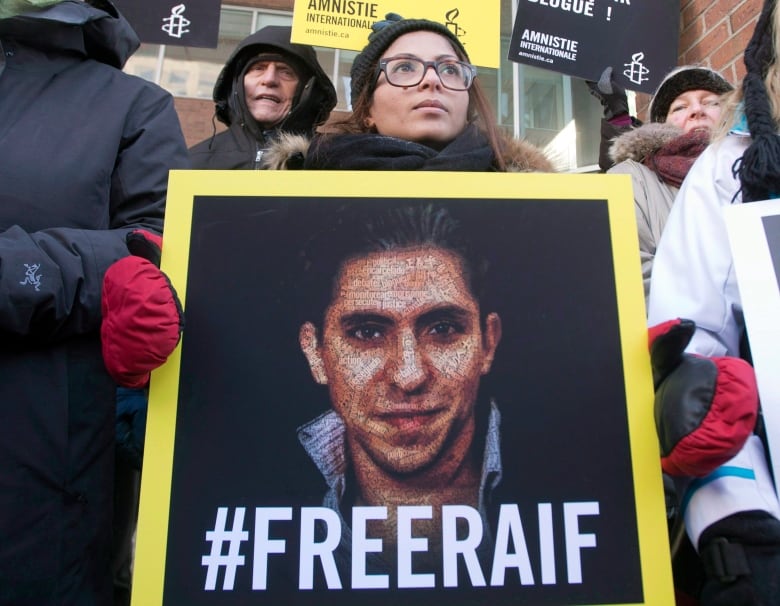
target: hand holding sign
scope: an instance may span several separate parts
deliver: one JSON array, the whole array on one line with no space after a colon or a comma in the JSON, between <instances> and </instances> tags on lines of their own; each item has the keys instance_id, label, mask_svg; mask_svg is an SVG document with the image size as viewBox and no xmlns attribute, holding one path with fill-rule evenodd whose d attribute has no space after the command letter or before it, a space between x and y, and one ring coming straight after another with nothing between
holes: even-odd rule
<instances>
[{"instance_id":1,"label":"hand holding sign","mask_svg":"<svg viewBox=\"0 0 780 606\"><path fill-rule=\"evenodd\" d=\"M613 79L613 70L611 66L607 66L597 82L591 81L586 82L590 92L594 96L598 99L604 108L604 119L608 120L621 115L628 114L628 102L625 89Z\"/></svg>"}]
</instances>

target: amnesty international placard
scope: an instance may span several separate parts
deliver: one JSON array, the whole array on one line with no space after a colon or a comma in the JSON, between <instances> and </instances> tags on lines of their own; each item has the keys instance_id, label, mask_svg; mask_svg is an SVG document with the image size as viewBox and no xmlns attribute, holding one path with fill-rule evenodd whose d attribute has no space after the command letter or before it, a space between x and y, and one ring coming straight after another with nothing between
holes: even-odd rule
<instances>
[{"instance_id":1,"label":"amnesty international placard","mask_svg":"<svg viewBox=\"0 0 780 606\"><path fill-rule=\"evenodd\" d=\"M319 605L635 604L665 606L673 602L663 491L653 417L653 397L639 260L630 181L626 176L470 173L174 171L170 180L163 265L183 299L187 324L180 346L152 380L134 580L133 606L274 604Z\"/></svg>"},{"instance_id":2,"label":"amnesty international placard","mask_svg":"<svg viewBox=\"0 0 780 606\"><path fill-rule=\"evenodd\" d=\"M191 0L184 2L177 0L114 0L115 4L135 30L141 42L181 46L216 48L218 43L221 0Z\"/></svg>"},{"instance_id":3,"label":"amnesty international placard","mask_svg":"<svg viewBox=\"0 0 780 606\"><path fill-rule=\"evenodd\" d=\"M777 371L780 360L780 273L780 199L728 206L724 211L749 341L752 360L756 375L771 461L777 478L777 470L780 463L780 376Z\"/></svg>"},{"instance_id":4,"label":"amnesty international placard","mask_svg":"<svg viewBox=\"0 0 780 606\"><path fill-rule=\"evenodd\" d=\"M680 12L680 0L654 0L650 2L631 2L627 0L518 0L516 16L508 56L509 60L595 81L607 66L613 67L613 76L625 89L653 93L663 78L677 63L677 47Z\"/></svg>"},{"instance_id":5,"label":"amnesty international placard","mask_svg":"<svg viewBox=\"0 0 780 606\"><path fill-rule=\"evenodd\" d=\"M500 61L500 0L464 0L454 3L449 0L364 0L295 0L293 13L292 38L294 42L319 46L359 51L367 44L372 24L385 18L387 13L397 13L406 18L424 18L444 24L461 42L475 65L497 69Z\"/></svg>"}]
</instances>

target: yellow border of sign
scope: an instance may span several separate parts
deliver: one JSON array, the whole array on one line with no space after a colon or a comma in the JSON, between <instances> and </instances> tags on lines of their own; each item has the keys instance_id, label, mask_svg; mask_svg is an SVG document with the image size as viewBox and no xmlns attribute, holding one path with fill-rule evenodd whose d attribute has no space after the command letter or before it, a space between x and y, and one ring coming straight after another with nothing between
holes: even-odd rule
<instances>
[{"instance_id":1,"label":"yellow border of sign","mask_svg":"<svg viewBox=\"0 0 780 606\"><path fill-rule=\"evenodd\" d=\"M637 237L630 177L623 175L570 175L487 173L446 173L446 180L430 172L405 173L401 180L396 172L321 171L314 173L244 171L171 171L164 237L165 247L162 268L170 277L185 304L188 259L193 205L195 196L310 196L315 191L317 197L411 197L487 199L520 196L524 199L607 200L617 290L617 303L626 388L627 410L636 503L646 504L637 510L637 524L645 606L667 606L674 602L661 475L653 415L652 388ZM164 366L153 373L147 431L134 574L133 606L162 605L180 363L180 347Z\"/></svg>"},{"instance_id":2,"label":"yellow border of sign","mask_svg":"<svg viewBox=\"0 0 780 606\"><path fill-rule=\"evenodd\" d=\"M367 0L296 0L293 7L292 38L294 42L332 48L359 51L367 44L372 24L385 19L387 13L397 13L408 19L427 19L445 24L463 43L474 65L498 69L500 61L500 0L461 0L455 5L449 0ZM452 20L447 25L448 14Z\"/></svg>"}]
</instances>

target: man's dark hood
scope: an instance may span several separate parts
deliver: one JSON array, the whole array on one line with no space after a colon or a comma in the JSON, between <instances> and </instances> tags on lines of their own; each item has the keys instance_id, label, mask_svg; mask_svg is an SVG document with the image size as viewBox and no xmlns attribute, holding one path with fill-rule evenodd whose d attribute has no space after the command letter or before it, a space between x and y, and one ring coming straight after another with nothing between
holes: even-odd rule
<instances>
[{"instance_id":1,"label":"man's dark hood","mask_svg":"<svg viewBox=\"0 0 780 606\"><path fill-rule=\"evenodd\" d=\"M318 62L315 51L309 46L289 42L291 31L289 26L267 26L242 40L227 61L216 81L213 92L216 117L228 126L235 122L244 122L244 115L250 120L244 99L243 74L248 62L261 52L276 52L292 55L307 68L312 76L306 81L302 80L302 85L290 114L275 128L294 133L311 133L316 125L324 121L337 102L336 92L330 80Z\"/></svg>"},{"instance_id":2,"label":"man's dark hood","mask_svg":"<svg viewBox=\"0 0 780 606\"><path fill-rule=\"evenodd\" d=\"M4 19L0 20L0 32L11 34L18 38L32 37L37 47L63 48L62 36L68 36L68 40L76 43L89 57L98 61L121 69L127 60L140 46L140 42L134 30L109 0L90 0L83 2L76 0L63 0L58 3L39 10L34 10ZM74 34L74 28L63 28L67 25L78 27L78 34Z\"/></svg>"}]
</instances>

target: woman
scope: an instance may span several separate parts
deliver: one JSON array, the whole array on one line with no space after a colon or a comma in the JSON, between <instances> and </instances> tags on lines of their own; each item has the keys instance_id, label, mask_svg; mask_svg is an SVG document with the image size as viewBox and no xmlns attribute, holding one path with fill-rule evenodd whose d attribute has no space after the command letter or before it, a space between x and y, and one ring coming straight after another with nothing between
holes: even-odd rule
<instances>
[{"instance_id":1,"label":"woman","mask_svg":"<svg viewBox=\"0 0 780 606\"><path fill-rule=\"evenodd\" d=\"M540 150L526 142L514 140L498 132L492 112L476 76L476 71L458 38L442 24L422 19L405 19L389 13L385 20L374 25L368 44L354 60L351 71L352 102L353 112L346 118L322 127L309 148L308 142L299 138L287 138L282 146L266 155L269 168L284 168L297 151L306 154L304 168L315 169L492 171L553 171L553 166Z\"/></svg>"},{"instance_id":2,"label":"woman","mask_svg":"<svg viewBox=\"0 0 780 606\"><path fill-rule=\"evenodd\" d=\"M687 318L695 322L695 331L685 351L700 357L728 356L727 360L745 354L742 310L722 207L770 198L780 191L780 72L776 59L780 43L780 13L776 8L776 0L766 0L744 58L747 71L740 89L727 98L720 127L714 143L703 152L683 183L659 246L650 290L649 319L651 325L674 318ZM703 588L701 604L776 604L780 588L780 510L761 438L752 433L752 425L737 445L736 456L697 480L684 476L678 478L686 505L685 518L687 533L704 559L725 551L738 555L742 564L735 570L729 566L735 562L733 556L719 575L710 572ZM734 392L730 408L759 408L756 394ZM730 442L720 430L709 437L708 443ZM715 406L719 394L712 397Z\"/></svg>"},{"instance_id":3,"label":"woman","mask_svg":"<svg viewBox=\"0 0 780 606\"><path fill-rule=\"evenodd\" d=\"M628 174L632 177L644 286L646 299L649 293L650 279L656 248L676 195L682 182L696 158L700 155L709 142L711 130L718 122L720 115L720 96L733 88L722 77L713 71L703 67L683 66L669 73L658 88L650 104L651 122L623 134L616 139L609 151L610 158L616 163L607 174Z\"/></svg>"}]
</instances>

